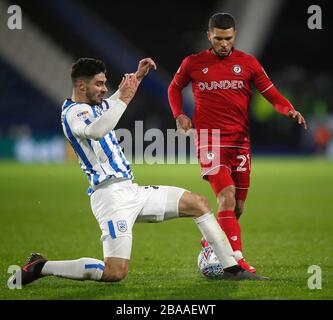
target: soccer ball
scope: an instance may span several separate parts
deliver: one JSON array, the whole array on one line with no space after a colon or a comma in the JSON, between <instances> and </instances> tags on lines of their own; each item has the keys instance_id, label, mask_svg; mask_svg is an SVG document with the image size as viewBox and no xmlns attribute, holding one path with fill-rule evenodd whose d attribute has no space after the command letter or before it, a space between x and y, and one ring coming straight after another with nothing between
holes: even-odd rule
<instances>
[{"instance_id":1,"label":"soccer ball","mask_svg":"<svg viewBox=\"0 0 333 320\"><path fill-rule=\"evenodd\" d=\"M220 279L223 273L223 268L215 254L210 246L206 247L202 248L198 256L198 266L201 273L206 277L212 279Z\"/></svg>"}]
</instances>

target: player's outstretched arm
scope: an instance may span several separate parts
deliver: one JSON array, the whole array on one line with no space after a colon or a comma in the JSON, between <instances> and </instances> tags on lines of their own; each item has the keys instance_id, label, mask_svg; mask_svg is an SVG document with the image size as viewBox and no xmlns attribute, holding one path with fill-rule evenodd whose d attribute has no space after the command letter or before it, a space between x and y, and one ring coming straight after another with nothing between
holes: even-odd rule
<instances>
[{"instance_id":1,"label":"player's outstretched arm","mask_svg":"<svg viewBox=\"0 0 333 320\"><path fill-rule=\"evenodd\" d=\"M255 86L258 90L273 106L278 112L284 115L288 116L299 124L304 126L305 129L307 129L307 125L305 120L301 113L294 109L293 105L291 104L289 100L284 97L276 88L268 77L267 73L265 71L259 62L254 58L252 61L252 66L253 70L252 79Z\"/></svg>"},{"instance_id":2,"label":"player's outstretched arm","mask_svg":"<svg viewBox=\"0 0 333 320\"><path fill-rule=\"evenodd\" d=\"M299 124L304 126L304 129L307 129L307 124L305 119L302 115L301 113L296 110L292 110L288 112L288 116L293 120L297 122Z\"/></svg>"},{"instance_id":3,"label":"player's outstretched arm","mask_svg":"<svg viewBox=\"0 0 333 320\"><path fill-rule=\"evenodd\" d=\"M144 76L146 76L149 72L150 69L152 69L156 70L157 68L156 63L150 58L146 58L139 61L138 68L135 74L136 77L139 82L140 83ZM118 89L115 93L108 98L105 100L107 100L109 104L113 101L117 100L119 98L120 92ZM121 85L120 83L119 88Z\"/></svg>"},{"instance_id":4,"label":"player's outstretched arm","mask_svg":"<svg viewBox=\"0 0 333 320\"><path fill-rule=\"evenodd\" d=\"M180 114L176 119L176 125L178 130L184 134L187 134L190 129L192 129L192 122L190 118L184 114Z\"/></svg>"},{"instance_id":5,"label":"player's outstretched arm","mask_svg":"<svg viewBox=\"0 0 333 320\"><path fill-rule=\"evenodd\" d=\"M98 140L102 138L112 130L114 129L121 117L127 106L133 98L137 90L139 83L136 77L132 74L126 74L123 78L119 86L119 98L115 102L111 108L106 111L103 115L93 122L85 127L84 132L84 136L89 139Z\"/></svg>"},{"instance_id":6,"label":"player's outstretched arm","mask_svg":"<svg viewBox=\"0 0 333 320\"><path fill-rule=\"evenodd\" d=\"M294 109L294 108L288 99L287 99L272 85L267 91L263 92L262 93L262 94L274 107L278 112L284 115L288 116L299 124L304 126L305 129L307 129L307 125L305 120L301 113Z\"/></svg>"},{"instance_id":7,"label":"player's outstretched arm","mask_svg":"<svg viewBox=\"0 0 333 320\"><path fill-rule=\"evenodd\" d=\"M135 74L136 78L140 81L149 73L150 69L152 69L156 70L157 68L156 63L150 58L145 58L141 60L140 59L138 66L138 68Z\"/></svg>"},{"instance_id":8,"label":"player's outstretched arm","mask_svg":"<svg viewBox=\"0 0 333 320\"><path fill-rule=\"evenodd\" d=\"M133 74L125 74L119 86L119 99L121 100L128 105L135 95L139 85L139 81L138 80L135 76L135 74L131 73Z\"/></svg>"}]
</instances>

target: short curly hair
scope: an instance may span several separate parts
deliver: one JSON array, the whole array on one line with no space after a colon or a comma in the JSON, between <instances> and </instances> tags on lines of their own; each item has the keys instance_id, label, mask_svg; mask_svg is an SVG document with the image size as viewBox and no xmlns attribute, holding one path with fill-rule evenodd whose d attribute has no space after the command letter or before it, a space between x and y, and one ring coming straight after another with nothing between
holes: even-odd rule
<instances>
[{"instance_id":1,"label":"short curly hair","mask_svg":"<svg viewBox=\"0 0 333 320\"><path fill-rule=\"evenodd\" d=\"M222 29L228 29L232 28L235 29L235 21L232 15L231 15L227 13L215 13L210 17L208 25L208 30L211 31L215 28Z\"/></svg>"},{"instance_id":2,"label":"short curly hair","mask_svg":"<svg viewBox=\"0 0 333 320\"><path fill-rule=\"evenodd\" d=\"M106 73L106 67L103 61L93 58L80 58L72 65L71 76L72 81L74 84L76 80L82 78L90 79L91 78L97 74L102 73Z\"/></svg>"}]
</instances>

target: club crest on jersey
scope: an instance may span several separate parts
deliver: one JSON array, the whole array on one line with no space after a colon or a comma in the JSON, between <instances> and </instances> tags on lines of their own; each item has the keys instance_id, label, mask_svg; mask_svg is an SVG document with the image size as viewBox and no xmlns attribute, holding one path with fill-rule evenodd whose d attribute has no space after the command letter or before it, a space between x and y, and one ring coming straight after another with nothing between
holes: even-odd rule
<instances>
[{"instance_id":1,"label":"club crest on jersey","mask_svg":"<svg viewBox=\"0 0 333 320\"><path fill-rule=\"evenodd\" d=\"M117 221L117 227L120 232L126 232L127 230L127 224L125 220L121 220Z\"/></svg>"},{"instance_id":2,"label":"club crest on jersey","mask_svg":"<svg viewBox=\"0 0 333 320\"><path fill-rule=\"evenodd\" d=\"M208 152L206 156L207 156L207 159L211 160L215 158L215 154L212 152Z\"/></svg>"},{"instance_id":3,"label":"club crest on jersey","mask_svg":"<svg viewBox=\"0 0 333 320\"><path fill-rule=\"evenodd\" d=\"M242 71L242 69L240 65L234 65L232 68L233 73L237 75L239 75Z\"/></svg>"},{"instance_id":4,"label":"club crest on jersey","mask_svg":"<svg viewBox=\"0 0 333 320\"><path fill-rule=\"evenodd\" d=\"M202 72L205 74L209 73L208 72L208 68L207 67L203 69L202 68Z\"/></svg>"}]
</instances>

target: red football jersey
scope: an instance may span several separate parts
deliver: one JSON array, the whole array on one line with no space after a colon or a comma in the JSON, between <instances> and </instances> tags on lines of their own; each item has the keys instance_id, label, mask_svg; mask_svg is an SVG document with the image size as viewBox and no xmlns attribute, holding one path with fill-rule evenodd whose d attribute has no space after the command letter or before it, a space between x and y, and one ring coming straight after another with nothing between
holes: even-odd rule
<instances>
[{"instance_id":1,"label":"red football jersey","mask_svg":"<svg viewBox=\"0 0 333 320\"><path fill-rule=\"evenodd\" d=\"M249 127L249 106L252 93L250 82L254 85L258 91L262 93L270 89L273 85L261 65L254 57L234 48L232 52L229 56L222 59L215 55L211 50L207 50L194 55L191 55L184 59L180 67L174 77L173 82L182 89L192 82L192 89L195 101L195 107L193 119L193 123L196 129L215 129L220 131L213 130L220 137L212 142L210 136L208 144L216 144L216 140L220 146L232 146L248 148L250 146Z\"/></svg>"}]
</instances>

